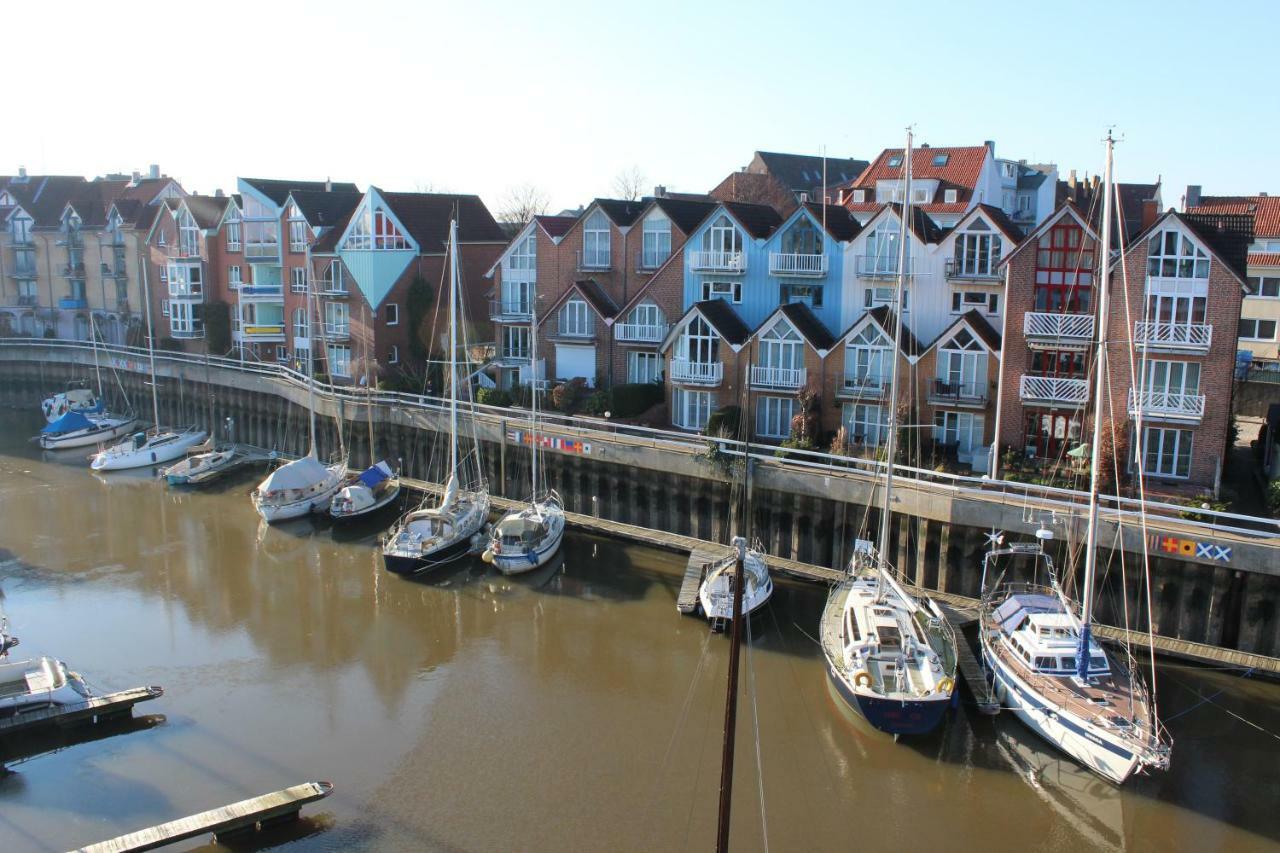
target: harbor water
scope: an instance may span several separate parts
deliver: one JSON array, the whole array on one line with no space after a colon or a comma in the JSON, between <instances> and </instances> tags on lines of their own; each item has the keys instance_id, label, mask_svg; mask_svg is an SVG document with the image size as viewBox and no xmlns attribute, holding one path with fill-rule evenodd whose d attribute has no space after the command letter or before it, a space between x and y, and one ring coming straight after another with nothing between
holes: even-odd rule
<instances>
[{"instance_id":1,"label":"harbor water","mask_svg":"<svg viewBox=\"0 0 1280 853\"><path fill-rule=\"evenodd\" d=\"M560 559L530 576L505 578L477 560L414 581L389 575L379 564L377 523L350 530L308 520L266 528L250 506L253 471L200 492L169 489L149 472L92 475L81 450L48 456L27 442L40 420L7 413L0 421L0 600L21 643L13 658L47 653L62 659L100 691L157 683L166 695L136 708L134 721L77 734L6 743L0 775L0 851L64 850L308 780L332 780L334 796L305 809L300 824L263 836L258 843L291 850L565 851L570 850L708 850L714 846L728 642L673 606L686 562L682 556L569 533ZM815 637L826 590L784 578L744 646L731 845L735 850L1171 850L1256 850L1280 845L1280 684L1167 660L1157 666L1159 708L1175 740L1171 770L1118 788L1078 769L1005 715L988 719L961 705L938 734L895 744L844 712L826 681Z\"/></svg>"}]
</instances>

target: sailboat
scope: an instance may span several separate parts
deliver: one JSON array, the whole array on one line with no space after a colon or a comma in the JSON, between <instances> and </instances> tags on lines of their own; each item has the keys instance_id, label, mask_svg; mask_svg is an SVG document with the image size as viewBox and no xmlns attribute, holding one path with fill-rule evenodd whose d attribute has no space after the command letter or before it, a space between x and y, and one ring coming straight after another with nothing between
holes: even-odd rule
<instances>
[{"instance_id":1,"label":"sailboat","mask_svg":"<svg viewBox=\"0 0 1280 853\"><path fill-rule=\"evenodd\" d=\"M153 327L148 273L144 263L143 276L148 327L152 332L147 336L151 392L153 407L153 428L149 431L139 432L119 443L101 450L92 457L90 467L96 471L122 470L166 463L183 456L189 448L205 441L208 434L194 426L181 431L160 427L154 344L155 331Z\"/></svg>"},{"instance_id":2,"label":"sailboat","mask_svg":"<svg viewBox=\"0 0 1280 853\"><path fill-rule=\"evenodd\" d=\"M93 390L83 383L69 385L65 391L54 394L42 401L42 411L47 423L52 423L68 412L75 411L85 414L97 414L104 411L100 392L96 396ZM96 363L96 339L94 339L95 361Z\"/></svg>"},{"instance_id":3,"label":"sailboat","mask_svg":"<svg viewBox=\"0 0 1280 853\"><path fill-rule=\"evenodd\" d=\"M548 562L558 550L563 539L565 520L562 500L555 490L539 491L539 471L540 445L537 410L539 389L537 350L538 327L535 305L531 318L530 349L531 387L531 495L528 505L507 512L493 529L489 546L483 554L484 561L491 563L503 574L515 574L530 571Z\"/></svg>"},{"instance_id":4,"label":"sailboat","mask_svg":"<svg viewBox=\"0 0 1280 853\"><path fill-rule=\"evenodd\" d=\"M458 400L462 381L457 361L458 300L460 287L457 251L457 219L451 222L449 242L450 268L449 324L450 382L450 443L449 476L438 505L428 506L426 502L402 516L388 534L382 547L384 563L389 571L399 574L414 574L451 562L480 545L482 529L489 517L490 498L480 462L479 442L474 443L474 469L476 473L474 484L464 489L462 484L459 451Z\"/></svg>"},{"instance_id":5,"label":"sailboat","mask_svg":"<svg viewBox=\"0 0 1280 853\"><path fill-rule=\"evenodd\" d=\"M343 484L347 471L346 457L327 466L318 459L316 431L314 360L308 353L307 365L309 424L309 449L307 455L285 463L273 470L252 492L251 499L259 515L268 523L303 517L313 512L322 512L327 510L334 495ZM313 316L313 289L308 276L307 294L308 312Z\"/></svg>"},{"instance_id":6,"label":"sailboat","mask_svg":"<svg viewBox=\"0 0 1280 853\"><path fill-rule=\"evenodd\" d=\"M1041 545L1021 544L1002 547L1003 537L992 536L992 547L984 559L980 621L982 655L1002 704L1037 734L1085 766L1118 786L1136 772L1168 768L1172 749L1146 688L1125 662L1111 656L1093 636L1093 610L1097 555L1103 402L1107 387L1107 334L1112 211L1114 203L1112 177L1113 141L1109 133L1106 143L1098 305L1098 337L1096 342L1093 434L1083 583L1079 605L1066 596L1050 558ZM1031 583L1006 582L1007 570L998 571L1001 558L1030 558L1034 563ZM1052 532L1044 531L1039 538L1043 542Z\"/></svg>"},{"instance_id":7,"label":"sailboat","mask_svg":"<svg viewBox=\"0 0 1280 853\"><path fill-rule=\"evenodd\" d=\"M237 461L238 455L234 446L217 447L211 440L189 448L187 456L162 472L169 485L199 485L210 481L229 469Z\"/></svg>"},{"instance_id":8,"label":"sailboat","mask_svg":"<svg viewBox=\"0 0 1280 853\"><path fill-rule=\"evenodd\" d=\"M820 638L828 675L843 701L877 729L895 736L927 734L938 726L953 700L957 663L955 634L934 601L920 602L899 584L885 556L889 553L897 424L898 370L902 336L902 310L895 310L894 356L892 360L885 473L878 551L870 542L859 542L851 559L847 578L832 588L820 624ZM904 186L895 306L902 305L907 272L908 223L910 219L912 133L908 131L904 159Z\"/></svg>"},{"instance_id":9,"label":"sailboat","mask_svg":"<svg viewBox=\"0 0 1280 853\"><path fill-rule=\"evenodd\" d=\"M375 454L372 406L372 385L368 372L368 359L366 359L365 386L368 397L366 404L370 467L354 477L349 479L332 499L329 509L330 516L337 521L343 521L364 518L390 505L398 499L401 491L401 479L385 461L373 462Z\"/></svg>"},{"instance_id":10,"label":"sailboat","mask_svg":"<svg viewBox=\"0 0 1280 853\"><path fill-rule=\"evenodd\" d=\"M90 318L91 335L97 384L97 393L86 387L74 387L43 401L42 410L47 422L35 439L44 450L55 450L89 446L115 440L128 433L136 421L131 415L116 416L104 411L101 374L96 331Z\"/></svg>"},{"instance_id":11,"label":"sailboat","mask_svg":"<svg viewBox=\"0 0 1280 853\"><path fill-rule=\"evenodd\" d=\"M707 572L699 587L698 598L703 612L714 625L726 623L732 616L737 574L736 567L738 555L731 554L712 566ZM764 556L758 549L748 548L743 557L743 574L746 580L741 599L742 614L748 616L753 614L767 603L773 591L773 585Z\"/></svg>"}]
</instances>

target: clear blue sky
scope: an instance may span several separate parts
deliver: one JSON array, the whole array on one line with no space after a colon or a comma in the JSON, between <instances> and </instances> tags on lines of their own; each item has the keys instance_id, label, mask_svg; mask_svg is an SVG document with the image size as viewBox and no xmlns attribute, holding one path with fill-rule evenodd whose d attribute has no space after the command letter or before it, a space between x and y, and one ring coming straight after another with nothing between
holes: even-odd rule
<instances>
[{"instance_id":1,"label":"clear blue sky","mask_svg":"<svg viewBox=\"0 0 1280 853\"><path fill-rule=\"evenodd\" d=\"M1260 2L865 3L629 2L274 3L28 3L6 8L11 83L6 130L0 137L0 174L24 165L33 171L92 174L159 164L191 189L231 188L237 175L343 179L397 190L426 186L480 194L495 210L509 186L529 182L545 190L554 209L609 193L615 174L634 165L654 184L702 192L760 149L871 158L884 147L900 145L904 126L914 123L919 140L940 146L996 141L996 154L1096 172L1105 126L1117 126L1117 179L1145 182L1163 176L1165 205L1177 205L1187 183L1202 183L1208 193L1278 192L1277 4Z\"/></svg>"}]
</instances>

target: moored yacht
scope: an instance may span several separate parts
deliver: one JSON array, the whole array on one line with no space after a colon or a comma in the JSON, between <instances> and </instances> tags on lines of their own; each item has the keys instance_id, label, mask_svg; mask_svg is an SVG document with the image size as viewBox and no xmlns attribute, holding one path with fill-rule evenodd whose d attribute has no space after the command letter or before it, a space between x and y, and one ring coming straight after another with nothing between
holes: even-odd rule
<instances>
[{"instance_id":1,"label":"moored yacht","mask_svg":"<svg viewBox=\"0 0 1280 853\"><path fill-rule=\"evenodd\" d=\"M348 520L365 517L391 504L399 497L401 490L400 478L385 461L379 461L342 486L330 501L329 514L336 520Z\"/></svg>"},{"instance_id":2,"label":"moored yacht","mask_svg":"<svg viewBox=\"0 0 1280 853\"><path fill-rule=\"evenodd\" d=\"M49 708L79 704L91 697L92 693L79 675L69 671L63 662L47 657L42 657L23 661L0 662L0 717L15 717Z\"/></svg>"},{"instance_id":3,"label":"moored yacht","mask_svg":"<svg viewBox=\"0 0 1280 853\"><path fill-rule=\"evenodd\" d=\"M527 572L546 564L559 549L564 534L565 518L561 499L556 491L552 490L542 496L531 500L529 505L507 513L495 526L485 558L504 574L515 574Z\"/></svg>"},{"instance_id":4,"label":"moored yacht","mask_svg":"<svg viewBox=\"0 0 1280 853\"><path fill-rule=\"evenodd\" d=\"M99 451L91 460L91 468L96 471L123 470L167 463L184 455L191 448L207 440L207 433L193 426L181 431L157 428L148 432L138 432L123 441Z\"/></svg>"},{"instance_id":5,"label":"moored yacht","mask_svg":"<svg viewBox=\"0 0 1280 853\"><path fill-rule=\"evenodd\" d=\"M269 523L303 517L313 512L323 512L329 508L332 498L342 485L346 474L346 463L340 462L325 466L312 453L299 459L288 462L276 468L253 491L251 497L255 508L261 517Z\"/></svg>"},{"instance_id":6,"label":"moored yacht","mask_svg":"<svg viewBox=\"0 0 1280 853\"><path fill-rule=\"evenodd\" d=\"M736 578L736 554L730 554L708 570L699 587L698 598L705 616L715 624L723 624L732 617L734 592L734 585ZM747 582L742 592L741 612L745 615L753 614L767 603L773 591L773 585L763 553L756 549L747 549L744 559L744 574Z\"/></svg>"},{"instance_id":7,"label":"moored yacht","mask_svg":"<svg viewBox=\"0 0 1280 853\"><path fill-rule=\"evenodd\" d=\"M48 424L57 420L69 412L79 412L83 414L100 414L104 412L104 407L98 395L91 389L87 387L69 387L66 391L57 393L42 401L42 412Z\"/></svg>"},{"instance_id":8,"label":"moored yacht","mask_svg":"<svg viewBox=\"0 0 1280 853\"><path fill-rule=\"evenodd\" d=\"M88 415L79 411L70 411L43 427L37 441L44 450L57 450L96 445L115 440L128 433L136 421L131 416L119 417L108 415Z\"/></svg>"}]
</instances>

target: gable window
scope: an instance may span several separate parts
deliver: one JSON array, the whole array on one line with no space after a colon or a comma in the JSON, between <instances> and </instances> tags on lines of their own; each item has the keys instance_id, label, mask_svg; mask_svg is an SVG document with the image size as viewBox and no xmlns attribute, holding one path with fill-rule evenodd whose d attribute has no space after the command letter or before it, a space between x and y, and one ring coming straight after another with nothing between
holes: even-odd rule
<instances>
[{"instance_id":1,"label":"gable window","mask_svg":"<svg viewBox=\"0 0 1280 853\"><path fill-rule=\"evenodd\" d=\"M239 289L242 283L242 273L240 265L230 265L228 268L228 288L234 290Z\"/></svg>"},{"instance_id":2,"label":"gable window","mask_svg":"<svg viewBox=\"0 0 1280 853\"><path fill-rule=\"evenodd\" d=\"M288 210L289 246L290 251L296 253L305 252L307 244L307 223L300 210L295 203L290 203Z\"/></svg>"},{"instance_id":3,"label":"gable window","mask_svg":"<svg viewBox=\"0 0 1280 853\"><path fill-rule=\"evenodd\" d=\"M756 434L763 437L774 438L784 438L790 435L790 424L794 414L795 398L791 397L779 397L761 396L757 405Z\"/></svg>"},{"instance_id":4,"label":"gable window","mask_svg":"<svg viewBox=\"0 0 1280 853\"><path fill-rule=\"evenodd\" d=\"M742 287L740 282L709 281L702 283L702 300L706 301L716 299L720 299L737 304L742 302Z\"/></svg>"},{"instance_id":5,"label":"gable window","mask_svg":"<svg viewBox=\"0 0 1280 853\"><path fill-rule=\"evenodd\" d=\"M938 359L937 393L946 396L970 398L980 398L985 396L986 373L986 355L977 339L965 328L961 328L941 348Z\"/></svg>"},{"instance_id":6,"label":"gable window","mask_svg":"<svg viewBox=\"0 0 1280 853\"><path fill-rule=\"evenodd\" d=\"M241 215L239 209L233 206L228 214L226 222L226 247L229 252L238 252L242 249L241 224Z\"/></svg>"},{"instance_id":7,"label":"gable window","mask_svg":"<svg viewBox=\"0 0 1280 853\"><path fill-rule=\"evenodd\" d=\"M846 345L844 375L844 384L846 388L881 388L888 384L892 366L890 360L891 348L888 341L874 325L867 325L857 334L851 337Z\"/></svg>"},{"instance_id":8,"label":"gable window","mask_svg":"<svg viewBox=\"0 0 1280 853\"><path fill-rule=\"evenodd\" d=\"M166 236L166 231L162 226L158 231L157 242L158 247L167 247Z\"/></svg>"},{"instance_id":9,"label":"gable window","mask_svg":"<svg viewBox=\"0 0 1280 853\"><path fill-rule=\"evenodd\" d=\"M199 230L193 218L188 210L181 208L179 215L179 255L185 257L199 257Z\"/></svg>"},{"instance_id":10,"label":"gable window","mask_svg":"<svg viewBox=\"0 0 1280 853\"><path fill-rule=\"evenodd\" d=\"M536 269L536 235L531 233L517 244L508 258L507 265L509 270L531 271Z\"/></svg>"},{"instance_id":11,"label":"gable window","mask_svg":"<svg viewBox=\"0 0 1280 853\"><path fill-rule=\"evenodd\" d=\"M1239 322L1239 337L1245 340L1276 341L1277 320L1269 320L1242 318Z\"/></svg>"},{"instance_id":12,"label":"gable window","mask_svg":"<svg viewBox=\"0 0 1280 853\"><path fill-rule=\"evenodd\" d=\"M672 393L672 422L675 426L689 430L701 430L705 428L711 414L712 400L712 393L708 391L698 391L675 387Z\"/></svg>"},{"instance_id":13,"label":"gable window","mask_svg":"<svg viewBox=\"0 0 1280 853\"><path fill-rule=\"evenodd\" d=\"M884 275L897 274L899 266L900 226L895 222L885 221L880 223L868 237L865 244L865 253L861 261L859 272L865 275Z\"/></svg>"},{"instance_id":14,"label":"gable window","mask_svg":"<svg viewBox=\"0 0 1280 853\"><path fill-rule=\"evenodd\" d=\"M294 293L307 293L307 282L306 269L301 267L295 267L290 269L290 290Z\"/></svg>"},{"instance_id":15,"label":"gable window","mask_svg":"<svg viewBox=\"0 0 1280 853\"><path fill-rule=\"evenodd\" d=\"M347 292L343 264L339 261L335 260L326 267L321 282L324 292L337 294Z\"/></svg>"},{"instance_id":16,"label":"gable window","mask_svg":"<svg viewBox=\"0 0 1280 853\"><path fill-rule=\"evenodd\" d=\"M408 242L389 215L381 207L372 212L369 207L364 207L354 219L342 247L349 250L404 250L409 248Z\"/></svg>"},{"instance_id":17,"label":"gable window","mask_svg":"<svg viewBox=\"0 0 1280 853\"><path fill-rule=\"evenodd\" d=\"M1153 427L1147 427L1143 429L1144 435L1143 445L1145 473L1150 475L1177 478L1189 478L1193 443L1193 430Z\"/></svg>"},{"instance_id":18,"label":"gable window","mask_svg":"<svg viewBox=\"0 0 1280 853\"><path fill-rule=\"evenodd\" d=\"M593 269L606 269L610 267L611 254L609 221L603 212L597 209L588 218L584 224L583 233L583 246L581 258L581 267Z\"/></svg>"},{"instance_id":19,"label":"gable window","mask_svg":"<svg viewBox=\"0 0 1280 853\"><path fill-rule=\"evenodd\" d=\"M1152 277L1194 279L1207 279L1209 274L1209 256L1189 238L1176 229L1168 229L1157 233L1150 238L1148 244L1148 275Z\"/></svg>"},{"instance_id":20,"label":"gable window","mask_svg":"<svg viewBox=\"0 0 1280 853\"><path fill-rule=\"evenodd\" d=\"M740 233L727 216L721 214L702 236L703 251L724 254L738 253L742 252L742 237Z\"/></svg>"},{"instance_id":21,"label":"gable window","mask_svg":"<svg viewBox=\"0 0 1280 853\"><path fill-rule=\"evenodd\" d=\"M374 248L380 250L404 250L408 248L408 242L391 218L385 211L380 209L375 213L375 223Z\"/></svg>"},{"instance_id":22,"label":"gable window","mask_svg":"<svg viewBox=\"0 0 1280 853\"><path fill-rule=\"evenodd\" d=\"M559 322L559 334L564 336L579 337L590 337L594 332L593 323L589 307L584 300L575 297L568 300L560 313Z\"/></svg>"},{"instance_id":23,"label":"gable window","mask_svg":"<svg viewBox=\"0 0 1280 853\"><path fill-rule=\"evenodd\" d=\"M646 270L655 269L663 263L671 253L671 225L669 219L659 211L655 210L645 219L643 227L641 261L640 268Z\"/></svg>"},{"instance_id":24,"label":"gable window","mask_svg":"<svg viewBox=\"0 0 1280 853\"><path fill-rule=\"evenodd\" d=\"M819 255L823 253L824 243L820 232L806 216L802 216L792 227L785 232L782 238L782 250L784 254L807 255Z\"/></svg>"},{"instance_id":25,"label":"gable window","mask_svg":"<svg viewBox=\"0 0 1280 853\"><path fill-rule=\"evenodd\" d=\"M718 350L719 336L701 316L695 316L688 324L678 342L677 349L677 359L685 361L706 364L718 362Z\"/></svg>"},{"instance_id":26,"label":"gable window","mask_svg":"<svg viewBox=\"0 0 1280 853\"><path fill-rule=\"evenodd\" d=\"M618 337L622 340L649 341L660 341L666 335L666 328L665 319L659 307L651 301L645 301L635 306L627 317L625 322L617 327Z\"/></svg>"},{"instance_id":27,"label":"gable window","mask_svg":"<svg viewBox=\"0 0 1280 853\"><path fill-rule=\"evenodd\" d=\"M399 307L397 303L388 303L384 308L384 321L387 326L395 326L399 324Z\"/></svg>"},{"instance_id":28,"label":"gable window","mask_svg":"<svg viewBox=\"0 0 1280 853\"><path fill-rule=\"evenodd\" d=\"M12 242L15 244L26 245L31 243L31 227L34 220L23 213L19 213L10 220Z\"/></svg>"},{"instance_id":29,"label":"gable window","mask_svg":"<svg viewBox=\"0 0 1280 853\"><path fill-rule=\"evenodd\" d=\"M997 278L1002 249L1000 236L991 232L990 228L984 220L977 218L967 231L956 238L950 272L957 276L977 278Z\"/></svg>"},{"instance_id":30,"label":"gable window","mask_svg":"<svg viewBox=\"0 0 1280 853\"><path fill-rule=\"evenodd\" d=\"M293 333L295 337L304 339L309 337L309 320L307 310L300 307L294 309L291 316L292 322Z\"/></svg>"},{"instance_id":31,"label":"gable window","mask_svg":"<svg viewBox=\"0 0 1280 853\"><path fill-rule=\"evenodd\" d=\"M1084 229L1069 216L1065 217L1040 237L1037 248L1035 280L1035 311L1053 313L1090 313L1092 306L1096 247L1093 238L1085 234Z\"/></svg>"},{"instance_id":32,"label":"gable window","mask_svg":"<svg viewBox=\"0 0 1280 853\"><path fill-rule=\"evenodd\" d=\"M863 445L878 446L886 442L888 434L888 407L875 404L845 403L842 412L842 423L852 443Z\"/></svg>"},{"instance_id":33,"label":"gable window","mask_svg":"<svg viewBox=\"0 0 1280 853\"><path fill-rule=\"evenodd\" d=\"M797 331L784 321L779 320L761 335L759 349L759 366L784 370L798 370L804 367L803 352L803 341Z\"/></svg>"},{"instance_id":34,"label":"gable window","mask_svg":"<svg viewBox=\"0 0 1280 853\"><path fill-rule=\"evenodd\" d=\"M658 382L661 374L661 357L657 352L632 351L627 354L627 382L633 384Z\"/></svg>"}]
</instances>

